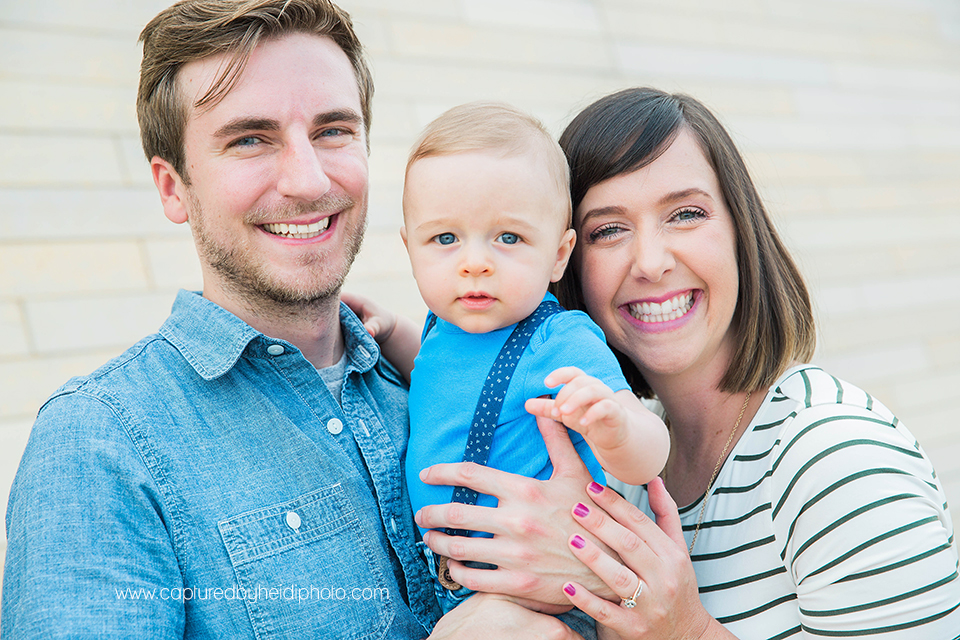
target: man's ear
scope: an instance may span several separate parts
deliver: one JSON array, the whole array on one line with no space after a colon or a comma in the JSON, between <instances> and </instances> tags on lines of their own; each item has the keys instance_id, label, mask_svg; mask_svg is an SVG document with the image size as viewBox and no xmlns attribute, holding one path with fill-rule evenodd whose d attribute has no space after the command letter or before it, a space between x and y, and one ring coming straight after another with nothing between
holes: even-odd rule
<instances>
[{"instance_id":1,"label":"man's ear","mask_svg":"<svg viewBox=\"0 0 960 640\"><path fill-rule=\"evenodd\" d=\"M558 249L557 258L551 277L551 282L557 282L562 276L571 257L576 241L576 232L572 229L567 229L561 239L560 245Z\"/></svg>"},{"instance_id":2,"label":"man's ear","mask_svg":"<svg viewBox=\"0 0 960 640\"><path fill-rule=\"evenodd\" d=\"M177 224L182 224L188 221L188 213L185 205L186 191L183 181L171 164L158 156L151 158L151 169L154 182L158 190L166 218Z\"/></svg>"}]
</instances>

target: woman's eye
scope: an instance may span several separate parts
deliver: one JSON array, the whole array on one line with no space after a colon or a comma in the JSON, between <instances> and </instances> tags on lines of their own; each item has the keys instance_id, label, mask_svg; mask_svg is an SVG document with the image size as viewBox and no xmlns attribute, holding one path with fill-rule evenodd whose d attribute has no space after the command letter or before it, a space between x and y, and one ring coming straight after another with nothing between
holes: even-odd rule
<instances>
[{"instance_id":1,"label":"woman's eye","mask_svg":"<svg viewBox=\"0 0 960 640\"><path fill-rule=\"evenodd\" d=\"M675 219L682 222L700 219L706 215L702 210L694 208L689 209L681 209L675 213Z\"/></svg>"},{"instance_id":2,"label":"woman's eye","mask_svg":"<svg viewBox=\"0 0 960 640\"><path fill-rule=\"evenodd\" d=\"M602 226L592 231L588 236L591 241L601 240L615 236L622 231L622 228L614 224Z\"/></svg>"},{"instance_id":3,"label":"woman's eye","mask_svg":"<svg viewBox=\"0 0 960 640\"><path fill-rule=\"evenodd\" d=\"M448 245L453 244L456 240L456 236L452 233L442 233L434 238L436 242L442 245Z\"/></svg>"},{"instance_id":4,"label":"woman's eye","mask_svg":"<svg viewBox=\"0 0 960 640\"><path fill-rule=\"evenodd\" d=\"M520 241L520 237L514 233L506 232L499 236L499 239L502 243L510 245L516 244Z\"/></svg>"}]
</instances>

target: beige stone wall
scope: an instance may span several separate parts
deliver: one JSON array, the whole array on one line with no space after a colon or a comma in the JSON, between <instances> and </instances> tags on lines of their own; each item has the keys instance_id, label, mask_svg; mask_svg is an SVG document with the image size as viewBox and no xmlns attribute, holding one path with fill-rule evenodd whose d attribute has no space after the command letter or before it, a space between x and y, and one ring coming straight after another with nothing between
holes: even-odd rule
<instances>
[{"instance_id":1,"label":"beige stone wall","mask_svg":"<svg viewBox=\"0 0 960 640\"><path fill-rule=\"evenodd\" d=\"M557 133L578 109L608 91L639 83L692 93L715 108L743 148L786 240L799 259L816 297L821 336L817 360L836 375L866 388L894 409L919 437L938 466L960 519L960 430L953 417L960 390L960 6L953 0L343 0L370 51L377 84L371 155L372 195L370 232L349 284L416 318L424 313L397 233L404 157L417 130L447 107L473 99L501 99L533 111ZM87 372L161 324L178 287L199 288L198 269L188 230L165 221L140 152L134 110L139 28L167 2L163 0L48 0L37 2L0 1L0 492L2 509L36 411L46 397L71 375Z\"/></svg>"}]
</instances>

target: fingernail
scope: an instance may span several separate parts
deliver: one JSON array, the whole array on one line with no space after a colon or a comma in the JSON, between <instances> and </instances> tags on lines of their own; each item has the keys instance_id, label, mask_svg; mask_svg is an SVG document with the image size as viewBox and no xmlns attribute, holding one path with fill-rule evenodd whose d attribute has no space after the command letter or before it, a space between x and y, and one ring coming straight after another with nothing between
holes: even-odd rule
<instances>
[{"instance_id":1,"label":"fingernail","mask_svg":"<svg viewBox=\"0 0 960 640\"><path fill-rule=\"evenodd\" d=\"M604 488L603 486L595 482L591 482L588 488L591 492L595 494L599 494L603 492Z\"/></svg>"},{"instance_id":2,"label":"fingernail","mask_svg":"<svg viewBox=\"0 0 960 640\"><path fill-rule=\"evenodd\" d=\"M568 583L563 588L563 590L567 595L572 596L576 594L576 590L573 585Z\"/></svg>"},{"instance_id":3,"label":"fingernail","mask_svg":"<svg viewBox=\"0 0 960 640\"><path fill-rule=\"evenodd\" d=\"M579 517L583 517L587 516L590 512L588 507L581 503L577 503L573 511L575 515Z\"/></svg>"},{"instance_id":4,"label":"fingernail","mask_svg":"<svg viewBox=\"0 0 960 640\"><path fill-rule=\"evenodd\" d=\"M421 525L421 510L418 510L415 514L415 520L416 524Z\"/></svg>"},{"instance_id":5,"label":"fingernail","mask_svg":"<svg viewBox=\"0 0 960 640\"><path fill-rule=\"evenodd\" d=\"M583 549L585 545L585 541L582 537L578 535L574 535L570 542L572 546L578 549Z\"/></svg>"}]
</instances>

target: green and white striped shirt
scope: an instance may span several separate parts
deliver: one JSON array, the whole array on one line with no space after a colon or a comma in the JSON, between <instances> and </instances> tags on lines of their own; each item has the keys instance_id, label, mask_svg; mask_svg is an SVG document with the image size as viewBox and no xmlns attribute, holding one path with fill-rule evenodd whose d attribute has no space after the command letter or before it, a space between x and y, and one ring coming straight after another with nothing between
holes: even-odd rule
<instances>
[{"instance_id":1,"label":"green and white striped shirt","mask_svg":"<svg viewBox=\"0 0 960 640\"><path fill-rule=\"evenodd\" d=\"M960 637L960 582L953 530L943 490L932 466L913 436L887 408L863 391L810 365L791 369L774 384L758 412L724 464L712 489L692 558L704 607L741 640L784 638L861 637L892 639L953 640ZM703 498L679 510L688 544L694 532ZM645 490L611 481L611 485L650 515Z\"/></svg>"}]
</instances>

